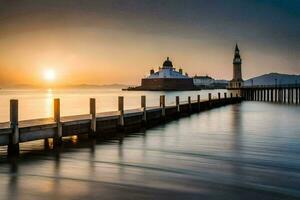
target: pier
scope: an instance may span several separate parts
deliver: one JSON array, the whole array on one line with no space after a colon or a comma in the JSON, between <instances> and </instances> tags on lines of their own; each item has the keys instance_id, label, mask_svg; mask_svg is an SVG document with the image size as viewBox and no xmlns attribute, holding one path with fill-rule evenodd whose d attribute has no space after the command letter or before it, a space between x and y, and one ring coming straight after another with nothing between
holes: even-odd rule
<instances>
[{"instance_id":1,"label":"pier","mask_svg":"<svg viewBox=\"0 0 300 200\"><path fill-rule=\"evenodd\" d=\"M72 116L61 117L60 112L60 99L54 99L54 113L52 118L47 118L19 121L18 116L19 116L18 101L17 99L10 100L10 119L8 122L0 123L0 146L7 146L8 155L14 155L19 153L19 147L21 143L38 140L44 140L53 139L53 146L59 146L62 142L62 138L75 135L88 135L91 137L107 138L111 137L117 133L124 133L138 131L147 128L186 116L203 111L231 104L240 103L244 99L240 96L231 94L227 98L227 93L221 94L219 92L217 98L212 98L212 94L208 94L208 99L202 99L199 94L195 100L190 96L181 102L178 95L174 100L174 104L170 105L166 105L165 96L161 95L157 107L146 107L146 96L141 96L141 104L140 108L128 110L124 110L124 96L118 96L118 111L97 113L96 106L96 99L91 98L89 103L90 111L88 114Z\"/></svg>"},{"instance_id":2,"label":"pier","mask_svg":"<svg viewBox=\"0 0 300 200\"><path fill-rule=\"evenodd\" d=\"M242 97L246 100L251 101L256 101L275 102L279 103L296 104L300 104L300 84L288 84L284 85L278 85L266 86L262 85L256 86L245 86L239 89Z\"/></svg>"}]
</instances>

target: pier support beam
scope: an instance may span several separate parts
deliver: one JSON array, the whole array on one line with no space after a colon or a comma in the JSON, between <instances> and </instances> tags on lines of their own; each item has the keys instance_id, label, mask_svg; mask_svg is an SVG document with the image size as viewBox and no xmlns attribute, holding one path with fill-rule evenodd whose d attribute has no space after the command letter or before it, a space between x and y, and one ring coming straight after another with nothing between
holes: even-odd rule
<instances>
[{"instance_id":1,"label":"pier support beam","mask_svg":"<svg viewBox=\"0 0 300 200\"><path fill-rule=\"evenodd\" d=\"M287 90L288 95L287 93L288 97L287 95L288 99L288 101L287 99L289 105L291 102L291 91L292 90L288 89Z\"/></svg>"},{"instance_id":2,"label":"pier support beam","mask_svg":"<svg viewBox=\"0 0 300 200\"><path fill-rule=\"evenodd\" d=\"M18 101L17 99L13 99L11 100L10 101L10 126L12 130L12 135L11 133L8 147L8 155L18 155L19 153L19 135L18 118Z\"/></svg>"},{"instance_id":3,"label":"pier support beam","mask_svg":"<svg viewBox=\"0 0 300 200\"><path fill-rule=\"evenodd\" d=\"M141 96L141 109L143 113L142 120L142 124L145 125L147 124L146 108L146 96L142 95L144 96Z\"/></svg>"},{"instance_id":4,"label":"pier support beam","mask_svg":"<svg viewBox=\"0 0 300 200\"><path fill-rule=\"evenodd\" d=\"M181 113L180 112L180 101L179 96L176 96L176 102L177 114Z\"/></svg>"},{"instance_id":5,"label":"pier support beam","mask_svg":"<svg viewBox=\"0 0 300 200\"><path fill-rule=\"evenodd\" d=\"M271 98L271 102L275 101L274 100L274 96L273 91L275 90L271 89L270 92Z\"/></svg>"},{"instance_id":6,"label":"pier support beam","mask_svg":"<svg viewBox=\"0 0 300 200\"><path fill-rule=\"evenodd\" d=\"M296 91L295 98L296 96L295 103L298 104L299 102L299 88L294 89L296 90L295 93Z\"/></svg>"},{"instance_id":7,"label":"pier support beam","mask_svg":"<svg viewBox=\"0 0 300 200\"><path fill-rule=\"evenodd\" d=\"M90 132L90 136L95 136L96 132L96 99L94 98L90 98L90 109L91 123Z\"/></svg>"},{"instance_id":8,"label":"pier support beam","mask_svg":"<svg viewBox=\"0 0 300 200\"><path fill-rule=\"evenodd\" d=\"M294 104L294 88L291 88L291 103Z\"/></svg>"},{"instance_id":9,"label":"pier support beam","mask_svg":"<svg viewBox=\"0 0 300 200\"><path fill-rule=\"evenodd\" d=\"M165 95L161 95L160 98L160 102L161 114L162 118L165 118L166 115L165 110Z\"/></svg>"},{"instance_id":10,"label":"pier support beam","mask_svg":"<svg viewBox=\"0 0 300 200\"><path fill-rule=\"evenodd\" d=\"M224 98L227 99L227 94L228 93L224 92Z\"/></svg>"},{"instance_id":11,"label":"pier support beam","mask_svg":"<svg viewBox=\"0 0 300 200\"><path fill-rule=\"evenodd\" d=\"M60 100L61 99L57 98L55 99L54 100L54 121L55 121L57 125L56 134L54 138L54 144L56 145L60 145L62 142L62 127L60 111Z\"/></svg>"},{"instance_id":12,"label":"pier support beam","mask_svg":"<svg viewBox=\"0 0 300 200\"><path fill-rule=\"evenodd\" d=\"M197 95L197 104L198 112L200 112L201 107L200 106L201 102L201 98L200 95Z\"/></svg>"},{"instance_id":13,"label":"pier support beam","mask_svg":"<svg viewBox=\"0 0 300 200\"><path fill-rule=\"evenodd\" d=\"M218 92L218 97L219 101L221 98L221 94L222 93Z\"/></svg>"},{"instance_id":14,"label":"pier support beam","mask_svg":"<svg viewBox=\"0 0 300 200\"><path fill-rule=\"evenodd\" d=\"M230 94L230 98L233 98L233 94L231 92Z\"/></svg>"},{"instance_id":15,"label":"pier support beam","mask_svg":"<svg viewBox=\"0 0 300 200\"><path fill-rule=\"evenodd\" d=\"M212 97L211 93L208 93L208 94L209 108L210 108L212 103L211 102Z\"/></svg>"},{"instance_id":16,"label":"pier support beam","mask_svg":"<svg viewBox=\"0 0 300 200\"><path fill-rule=\"evenodd\" d=\"M119 119L119 129L122 130L123 130L124 126L124 98L123 96L119 96L118 99L118 103Z\"/></svg>"},{"instance_id":17,"label":"pier support beam","mask_svg":"<svg viewBox=\"0 0 300 200\"><path fill-rule=\"evenodd\" d=\"M188 96L188 111L190 115L192 113L192 109L191 98L192 97Z\"/></svg>"}]
</instances>

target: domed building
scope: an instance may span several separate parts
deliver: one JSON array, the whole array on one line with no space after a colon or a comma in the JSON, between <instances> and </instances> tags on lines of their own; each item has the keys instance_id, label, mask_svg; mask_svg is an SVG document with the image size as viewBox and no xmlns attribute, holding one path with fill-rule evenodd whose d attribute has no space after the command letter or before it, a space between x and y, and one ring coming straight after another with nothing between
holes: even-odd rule
<instances>
[{"instance_id":1,"label":"domed building","mask_svg":"<svg viewBox=\"0 0 300 200\"><path fill-rule=\"evenodd\" d=\"M191 90L195 89L193 82L193 79L191 78L186 74L184 76L182 69L176 70L173 66L173 64L169 58L168 56L167 58L163 63L162 67L159 67L158 71L150 70L150 75L147 77L142 79L141 84L141 86L137 89L146 90Z\"/></svg>"}]
</instances>

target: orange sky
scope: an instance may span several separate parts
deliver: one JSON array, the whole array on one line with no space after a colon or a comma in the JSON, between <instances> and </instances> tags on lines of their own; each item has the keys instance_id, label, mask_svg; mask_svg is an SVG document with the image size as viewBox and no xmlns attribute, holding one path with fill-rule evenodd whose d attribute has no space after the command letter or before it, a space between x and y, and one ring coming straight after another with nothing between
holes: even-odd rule
<instances>
[{"instance_id":1,"label":"orange sky","mask_svg":"<svg viewBox=\"0 0 300 200\"><path fill-rule=\"evenodd\" d=\"M123 16L99 16L94 12L83 13L79 15L74 11L65 13L60 10L53 13L34 12L30 9L40 9L40 7L24 7L24 5L12 4L0 18L2 27L0 31L0 85L29 84L40 86L48 85L43 76L44 69L54 69L57 75L56 84L60 85L69 84L109 84L113 83L134 84L139 84L141 78L148 74L151 68L157 69L168 55L176 68L182 67L189 75L209 75L218 79L232 79L232 67L233 49L237 40L239 42L243 63L242 67L244 79L270 72L295 73L299 72L299 63L289 47L277 48L247 39L247 34L241 32L239 36L232 35L228 36L219 31L212 32L208 27L169 20L151 20L151 16L140 19L138 13L134 16L127 14ZM266 38L257 39L262 41Z\"/></svg>"}]
</instances>

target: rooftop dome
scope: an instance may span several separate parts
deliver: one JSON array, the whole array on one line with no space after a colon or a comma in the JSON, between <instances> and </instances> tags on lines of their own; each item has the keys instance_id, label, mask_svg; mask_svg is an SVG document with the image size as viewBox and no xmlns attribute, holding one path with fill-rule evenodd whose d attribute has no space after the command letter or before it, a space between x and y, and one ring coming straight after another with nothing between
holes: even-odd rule
<instances>
[{"instance_id":1,"label":"rooftop dome","mask_svg":"<svg viewBox=\"0 0 300 200\"><path fill-rule=\"evenodd\" d=\"M173 67L173 65L171 61L170 62L169 57L166 58L168 59L164 61L163 66L164 67Z\"/></svg>"}]
</instances>

